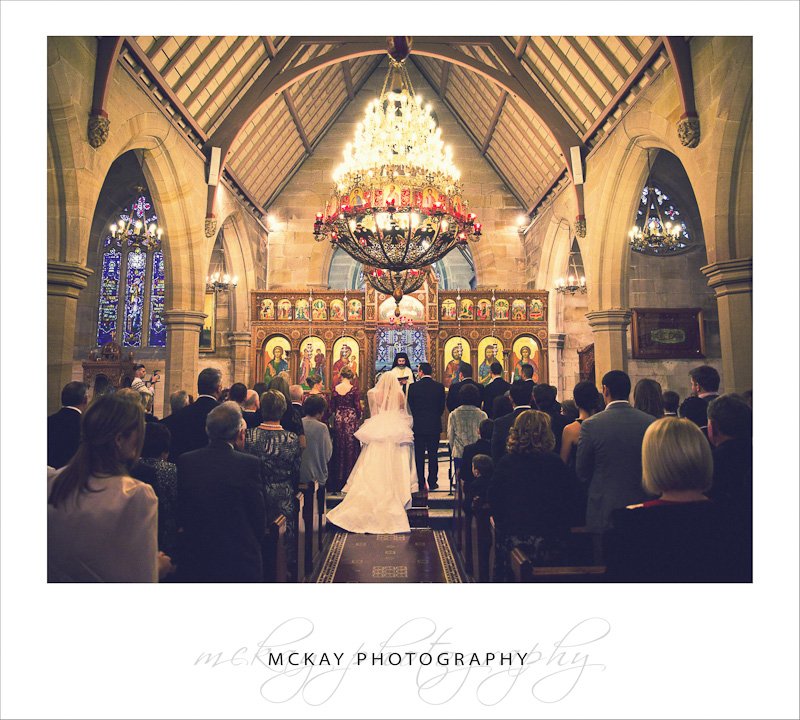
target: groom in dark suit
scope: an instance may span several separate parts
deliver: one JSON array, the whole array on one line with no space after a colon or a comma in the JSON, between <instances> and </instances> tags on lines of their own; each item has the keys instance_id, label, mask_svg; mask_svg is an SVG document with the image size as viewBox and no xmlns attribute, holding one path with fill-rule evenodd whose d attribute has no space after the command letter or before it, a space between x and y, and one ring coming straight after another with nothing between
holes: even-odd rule
<instances>
[{"instance_id":1,"label":"groom in dark suit","mask_svg":"<svg viewBox=\"0 0 800 720\"><path fill-rule=\"evenodd\" d=\"M428 455L428 484L430 491L438 488L438 448L442 427L441 420L445 405L445 392L443 384L432 379L432 366L424 361L419 367L419 380L408 387L408 406L413 418L414 447L416 467L420 492L425 488L424 472L426 450Z\"/></svg>"}]
</instances>

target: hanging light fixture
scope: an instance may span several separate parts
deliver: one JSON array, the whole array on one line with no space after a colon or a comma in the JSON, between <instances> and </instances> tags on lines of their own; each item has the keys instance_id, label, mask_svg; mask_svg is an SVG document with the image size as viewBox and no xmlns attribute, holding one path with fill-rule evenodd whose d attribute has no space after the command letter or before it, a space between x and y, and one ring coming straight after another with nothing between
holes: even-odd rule
<instances>
[{"instance_id":1,"label":"hanging light fixture","mask_svg":"<svg viewBox=\"0 0 800 720\"><path fill-rule=\"evenodd\" d=\"M157 218L151 204L145 194L143 186L139 185L135 187L136 194L133 203L119 214L119 220L110 226L111 236L106 238L105 246L109 246L113 244L120 248L127 247L137 252L145 251L159 247L163 236L163 229L157 225Z\"/></svg>"},{"instance_id":2,"label":"hanging light fixture","mask_svg":"<svg viewBox=\"0 0 800 720\"><path fill-rule=\"evenodd\" d=\"M669 198L652 185L650 153L648 149L648 172L647 183L643 191L638 216L637 222L629 232L629 243L633 251L648 255L662 256L679 254L692 248L685 242L688 240L682 223L663 220L661 205Z\"/></svg>"},{"instance_id":3,"label":"hanging light fixture","mask_svg":"<svg viewBox=\"0 0 800 720\"><path fill-rule=\"evenodd\" d=\"M227 273L223 274L217 271L206 278L206 288L207 292L219 292L228 291L237 287L238 283L238 277L234 275L232 276Z\"/></svg>"},{"instance_id":4,"label":"hanging light fixture","mask_svg":"<svg viewBox=\"0 0 800 720\"><path fill-rule=\"evenodd\" d=\"M586 279L583 273L582 266L579 271L578 264L578 253L573 249L569 253L567 278L561 277L555 281L555 290L559 293L564 294L569 293L574 296L577 293L585 294L587 291Z\"/></svg>"},{"instance_id":5,"label":"hanging light fixture","mask_svg":"<svg viewBox=\"0 0 800 720\"><path fill-rule=\"evenodd\" d=\"M382 293L393 297L396 303L395 316L400 316L400 303L404 295L414 292L422 287L431 272L431 266L420 269L411 269L400 271L393 271L364 265L363 268L364 276L373 288Z\"/></svg>"},{"instance_id":6,"label":"hanging light fixture","mask_svg":"<svg viewBox=\"0 0 800 720\"><path fill-rule=\"evenodd\" d=\"M397 42L390 45L389 67L380 96L369 103L362 122L357 125L354 141L345 146L344 161L334 172L335 187L324 211L316 214L313 237L320 242L328 240L362 264L374 270L389 271L390 275L367 275L368 280L390 277L394 282L397 273L425 269L456 247L479 239L482 227L463 199L459 172L453 162L451 149L445 146L430 104L424 104L421 96L415 94L405 64L410 44L406 43L404 52L398 52ZM419 276L406 274L402 283L390 292L394 297L398 287L408 293L411 279Z\"/></svg>"}]
</instances>

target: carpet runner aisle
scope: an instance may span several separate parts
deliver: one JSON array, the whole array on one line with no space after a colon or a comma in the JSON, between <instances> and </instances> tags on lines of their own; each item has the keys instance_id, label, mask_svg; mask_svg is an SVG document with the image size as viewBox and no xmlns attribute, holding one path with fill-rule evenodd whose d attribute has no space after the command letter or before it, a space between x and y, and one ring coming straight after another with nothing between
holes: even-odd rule
<instances>
[{"instance_id":1,"label":"carpet runner aisle","mask_svg":"<svg viewBox=\"0 0 800 720\"><path fill-rule=\"evenodd\" d=\"M312 582L321 583L357 583L361 582L390 583L461 583L466 581L464 574L458 564L445 531L428 528L412 528L411 533L383 535L365 535L336 531L318 575Z\"/></svg>"}]
</instances>

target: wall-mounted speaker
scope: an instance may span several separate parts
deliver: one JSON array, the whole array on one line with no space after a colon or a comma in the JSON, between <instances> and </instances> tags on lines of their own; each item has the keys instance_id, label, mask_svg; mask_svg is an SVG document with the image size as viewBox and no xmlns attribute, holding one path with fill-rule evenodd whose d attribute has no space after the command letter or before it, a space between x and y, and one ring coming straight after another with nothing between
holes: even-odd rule
<instances>
[{"instance_id":1,"label":"wall-mounted speaker","mask_svg":"<svg viewBox=\"0 0 800 720\"><path fill-rule=\"evenodd\" d=\"M212 147L209 165L208 185L215 186L219 183L219 174L221 162L221 148L217 147Z\"/></svg>"},{"instance_id":2,"label":"wall-mounted speaker","mask_svg":"<svg viewBox=\"0 0 800 720\"><path fill-rule=\"evenodd\" d=\"M574 146L570 148L570 155L574 185L580 185L584 183L583 165L581 155L581 150L579 146Z\"/></svg>"}]
</instances>

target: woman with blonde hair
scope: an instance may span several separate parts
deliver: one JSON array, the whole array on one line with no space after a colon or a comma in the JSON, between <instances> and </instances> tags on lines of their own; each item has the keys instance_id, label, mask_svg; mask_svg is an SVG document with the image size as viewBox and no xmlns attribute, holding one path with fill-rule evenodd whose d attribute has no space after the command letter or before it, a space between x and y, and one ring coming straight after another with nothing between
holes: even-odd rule
<instances>
[{"instance_id":1,"label":"woman with blonde hair","mask_svg":"<svg viewBox=\"0 0 800 720\"><path fill-rule=\"evenodd\" d=\"M64 468L48 473L48 582L156 582L171 570L170 558L158 551L157 536L158 500L152 487L130 476L130 467L139 459L144 439L144 412L139 400L105 394L94 401L82 416L80 445L72 460Z\"/></svg>"},{"instance_id":2,"label":"woman with blonde hair","mask_svg":"<svg viewBox=\"0 0 800 720\"><path fill-rule=\"evenodd\" d=\"M737 528L725 511L704 494L711 488L713 472L712 456L707 439L699 428L689 420L665 416L651 424L644 435L642 450L643 488L659 498L615 511L612 516L613 529L607 535L605 546L609 580L629 582L715 582L748 581L752 575L736 540Z\"/></svg>"},{"instance_id":3,"label":"woman with blonde hair","mask_svg":"<svg viewBox=\"0 0 800 720\"><path fill-rule=\"evenodd\" d=\"M489 491L489 499L497 530L495 581L507 581L508 554L516 545L525 545L529 555L536 565L559 564L565 562L565 547L570 527L579 515L580 510L575 480L554 450L555 442L549 414L540 411L526 410L516 417L507 442L507 453L498 462Z\"/></svg>"}]
</instances>

